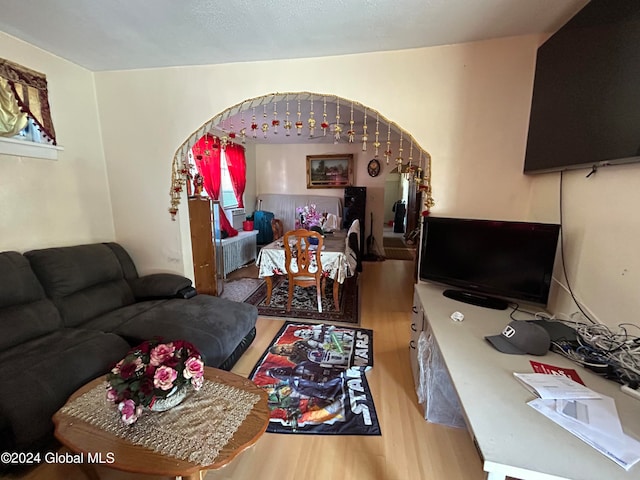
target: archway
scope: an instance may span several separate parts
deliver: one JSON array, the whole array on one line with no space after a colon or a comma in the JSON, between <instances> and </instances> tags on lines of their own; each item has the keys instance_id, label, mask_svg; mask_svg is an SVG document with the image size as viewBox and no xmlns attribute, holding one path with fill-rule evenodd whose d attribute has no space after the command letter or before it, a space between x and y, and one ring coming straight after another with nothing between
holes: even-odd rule
<instances>
[{"instance_id":1,"label":"archway","mask_svg":"<svg viewBox=\"0 0 640 480\"><path fill-rule=\"evenodd\" d=\"M422 209L427 210L433 206L431 183L431 155L417 143L411 134L375 110L358 102L334 95L309 92L286 92L269 94L245 100L224 110L204 123L186 139L175 152L172 163L169 212L174 219L184 194L188 171L186 161L188 153L198 139L208 133L219 137L223 146L228 142L249 143L302 143L307 142L360 143L363 151L387 165L391 165L416 181L422 194Z\"/></svg>"},{"instance_id":2,"label":"archway","mask_svg":"<svg viewBox=\"0 0 640 480\"><path fill-rule=\"evenodd\" d=\"M205 122L188 137L175 152L172 162L169 212L174 220L181 202L186 195L187 167L188 154L195 143L206 134L217 136L223 145L229 142L252 144L265 143L317 143L350 144L352 148L361 148L365 158L378 158L387 171L399 167L413 179L421 192L421 210L428 210L434 204L431 192L431 155L419 145L411 134L375 110L358 102L334 95L308 92L290 92L286 93L274 93L244 100L224 110ZM180 215L180 233L185 272L193 271L191 229L188 215ZM376 221L376 238L382 239L382 215ZM369 214L373 207L368 207Z\"/></svg>"}]
</instances>

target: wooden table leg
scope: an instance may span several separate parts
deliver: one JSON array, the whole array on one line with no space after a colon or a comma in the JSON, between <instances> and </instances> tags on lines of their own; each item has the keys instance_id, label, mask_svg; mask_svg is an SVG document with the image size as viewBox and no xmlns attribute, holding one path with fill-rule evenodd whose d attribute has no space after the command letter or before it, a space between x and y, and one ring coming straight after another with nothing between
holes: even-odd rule
<instances>
[{"instance_id":1,"label":"wooden table leg","mask_svg":"<svg viewBox=\"0 0 640 480\"><path fill-rule=\"evenodd\" d=\"M334 280L333 285L333 293L334 309L339 310L338 298L339 284L337 280Z\"/></svg>"},{"instance_id":2,"label":"wooden table leg","mask_svg":"<svg viewBox=\"0 0 640 480\"><path fill-rule=\"evenodd\" d=\"M267 288L266 304L270 306L270 302L272 293L272 289L273 285L271 276L266 276L265 279L266 284Z\"/></svg>"}]
</instances>

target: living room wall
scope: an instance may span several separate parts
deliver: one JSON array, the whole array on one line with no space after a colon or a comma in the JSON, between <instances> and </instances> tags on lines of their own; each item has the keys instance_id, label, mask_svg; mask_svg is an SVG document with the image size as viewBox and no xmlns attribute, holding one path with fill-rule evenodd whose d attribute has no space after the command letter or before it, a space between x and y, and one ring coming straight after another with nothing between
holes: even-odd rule
<instances>
[{"instance_id":1,"label":"living room wall","mask_svg":"<svg viewBox=\"0 0 640 480\"><path fill-rule=\"evenodd\" d=\"M115 235L97 107L93 73L33 46L0 32L0 56L29 68L46 74L53 121L59 145L65 149L59 153L57 161L0 154L0 251L11 250L22 252L29 249L113 240Z\"/></svg>"},{"instance_id":2,"label":"living room wall","mask_svg":"<svg viewBox=\"0 0 640 480\"><path fill-rule=\"evenodd\" d=\"M640 325L637 314L640 309L640 297L638 293L640 282L640 251L637 246L640 235L640 216L636 208L640 203L640 164L634 164L600 168L596 173L587 178L590 169L563 172L562 212L564 252L569 283L565 278L561 262L557 260L549 305L549 309L561 318L566 318L579 311L567 288L571 287L573 294L591 318L615 328L621 323ZM554 212L559 219L560 196L560 173L550 173L532 176L532 219L545 217L545 212ZM630 334L637 335L633 328L628 330Z\"/></svg>"}]
</instances>

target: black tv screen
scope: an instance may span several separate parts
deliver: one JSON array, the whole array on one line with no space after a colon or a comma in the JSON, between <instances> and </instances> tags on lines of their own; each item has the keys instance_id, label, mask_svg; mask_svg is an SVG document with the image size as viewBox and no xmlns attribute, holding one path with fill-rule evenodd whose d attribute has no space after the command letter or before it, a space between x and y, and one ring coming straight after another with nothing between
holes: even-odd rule
<instances>
[{"instance_id":1,"label":"black tv screen","mask_svg":"<svg viewBox=\"0 0 640 480\"><path fill-rule=\"evenodd\" d=\"M640 1L592 0L538 49L524 168L524 173L538 173L640 161L640 89L637 82L640 77Z\"/></svg>"},{"instance_id":2,"label":"black tv screen","mask_svg":"<svg viewBox=\"0 0 640 480\"><path fill-rule=\"evenodd\" d=\"M557 224L434 217L426 217L423 226L419 272L419 279L462 289L451 292L456 299L482 305L496 297L501 300L492 308L506 308L508 300L546 306L550 288L560 228Z\"/></svg>"}]
</instances>

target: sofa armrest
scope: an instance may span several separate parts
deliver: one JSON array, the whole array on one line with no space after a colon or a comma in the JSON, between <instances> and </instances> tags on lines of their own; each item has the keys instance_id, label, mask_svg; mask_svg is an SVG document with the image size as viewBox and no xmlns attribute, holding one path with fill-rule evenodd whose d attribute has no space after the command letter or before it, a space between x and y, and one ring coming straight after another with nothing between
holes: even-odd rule
<instances>
[{"instance_id":1,"label":"sofa armrest","mask_svg":"<svg viewBox=\"0 0 640 480\"><path fill-rule=\"evenodd\" d=\"M190 279L176 274L160 273L156 274L152 274L129 280L129 284L137 301L138 300L157 298L191 298L194 294L195 290Z\"/></svg>"}]
</instances>

